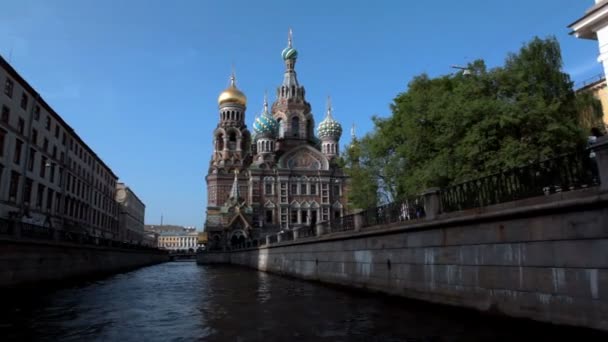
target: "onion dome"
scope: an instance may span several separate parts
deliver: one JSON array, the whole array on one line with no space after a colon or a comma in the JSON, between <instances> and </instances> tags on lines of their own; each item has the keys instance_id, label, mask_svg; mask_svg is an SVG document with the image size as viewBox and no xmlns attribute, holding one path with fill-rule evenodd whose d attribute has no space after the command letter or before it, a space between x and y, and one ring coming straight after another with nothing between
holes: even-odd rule
<instances>
[{"instance_id":1,"label":"onion dome","mask_svg":"<svg viewBox=\"0 0 608 342\"><path fill-rule=\"evenodd\" d=\"M284 60L293 59L297 59L298 53L296 49L292 47L292 31L290 28L288 38L288 46L282 51L281 55Z\"/></svg>"},{"instance_id":2,"label":"onion dome","mask_svg":"<svg viewBox=\"0 0 608 342\"><path fill-rule=\"evenodd\" d=\"M226 103L236 103L243 106L246 106L247 99L244 93L237 89L235 83L235 76L233 72L230 78L231 82L230 86L221 93L218 98L218 103L220 106Z\"/></svg>"},{"instance_id":3,"label":"onion dome","mask_svg":"<svg viewBox=\"0 0 608 342\"><path fill-rule=\"evenodd\" d=\"M268 110L268 104L266 96L264 98L264 110L262 114L256 118L253 124L253 128L256 138L264 135L269 136L274 138L277 134L279 129L279 124L277 121Z\"/></svg>"},{"instance_id":4,"label":"onion dome","mask_svg":"<svg viewBox=\"0 0 608 342\"><path fill-rule=\"evenodd\" d=\"M319 123L317 130L319 138L324 139L330 139L339 140L341 136L342 132L342 128L341 124L334 119L332 115L332 109L330 100L328 97L327 113L325 119Z\"/></svg>"}]
</instances>

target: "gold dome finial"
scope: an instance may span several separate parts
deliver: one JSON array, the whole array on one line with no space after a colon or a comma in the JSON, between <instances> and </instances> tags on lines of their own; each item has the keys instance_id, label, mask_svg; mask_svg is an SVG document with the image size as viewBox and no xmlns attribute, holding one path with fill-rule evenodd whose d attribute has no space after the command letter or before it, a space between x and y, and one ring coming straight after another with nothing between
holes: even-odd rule
<instances>
[{"instance_id":1,"label":"gold dome finial","mask_svg":"<svg viewBox=\"0 0 608 342\"><path fill-rule=\"evenodd\" d=\"M230 86L221 93L218 98L218 103L220 106L226 103L236 103L240 105L245 106L247 101L245 94L240 91L236 86L236 78L234 70L234 66L233 66L230 78Z\"/></svg>"}]
</instances>

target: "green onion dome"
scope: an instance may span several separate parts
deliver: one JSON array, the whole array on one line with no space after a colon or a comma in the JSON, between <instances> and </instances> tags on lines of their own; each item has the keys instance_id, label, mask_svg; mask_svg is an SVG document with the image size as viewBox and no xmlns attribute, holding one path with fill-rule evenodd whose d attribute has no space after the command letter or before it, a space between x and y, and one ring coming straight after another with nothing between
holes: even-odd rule
<instances>
[{"instance_id":1,"label":"green onion dome","mask_svg":"<svg viewBox=\"0 0 608 342\"><path fill-rule=\"evenodd\" d=\"M256 137L267 136L275 138L279 129L279 124L277 120L268 111L268 104L266 98L264 100L264 109L263 113L255 119L253 125L253 129Z\"/></svg>"},{"instance_id":2,"label":"green onion dome","mask_svg":"<svg viewBox=\"0 0 608 342\"><path fill-rule=\"evenodd\" d=\"M340 123L333 119L331 113L331 109L328 109L327 115L323 121L319 124L317 129L318 133L318 137L322 139L327 138L338 140L340 139L342 132L342 127Z\"/></svg>"},{"instance_id":3,"label":"green onion dome","mask_svg":"<svg viewBox=\"0 0 608 342\"><path fill-rule=\"evenodd\" d=\"M282 51L281 55L284 60L293 59L297 59L298 53L296 49L290 46L288 46Z\"/></svg>"}]
</instances>

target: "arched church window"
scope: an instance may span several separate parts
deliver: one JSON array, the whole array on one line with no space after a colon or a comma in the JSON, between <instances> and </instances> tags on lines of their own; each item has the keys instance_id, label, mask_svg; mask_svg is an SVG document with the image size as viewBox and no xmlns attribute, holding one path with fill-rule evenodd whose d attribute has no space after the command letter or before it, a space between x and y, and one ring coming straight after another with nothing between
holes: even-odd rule
<instances>
[{"instance_id":1,"label":"arched church window","mask_svg":"<svg viewBox=\"0 0 608 342\"><path fill-rule=\"evenodd\" d=\"M291 126L292 135L297 137L298 135L299 137L299 125L300 127L299 121L299 117L295 116L292 119L292 128Z\"/></svg>"},{"instance_id":2,"label":"arched church window","mask_svg":"<svg viewBox=\"0 0 608 342\"><path fill-rule=\"evenodd\" d=\"M236 134L235 132L231 132L229 135L229 141L232 142L236 142Z\"/></svg>"},{"instance_id":3,"label":"arched church window","mask_svg":"<svg viewBox=\"0 0 608 342\"><path fill-rule=\"evenodd\" d=\"M306 133L308 138L313 137L314 135L314 130L313 126L314 124L312 119L308 119L310 120L307 120L307 128Z\"/></svg>"}]
</instances>

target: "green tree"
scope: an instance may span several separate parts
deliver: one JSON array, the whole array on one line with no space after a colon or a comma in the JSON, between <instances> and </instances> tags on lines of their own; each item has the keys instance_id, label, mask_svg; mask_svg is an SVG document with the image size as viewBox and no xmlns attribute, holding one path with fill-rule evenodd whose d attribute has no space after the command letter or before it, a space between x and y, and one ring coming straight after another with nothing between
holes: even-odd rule
<instances>
[{"instance_id":1,"label":"green tree","mask_svg":"<svg viewBox=\"0 0 608 342\"><path fill-rule=\"evenodd\" d=\"M392 115L387 118L374 117L375 129L359 142L368 159L363 165L371 167L376 187L393 198L401 198L418 193L428 187L446 186L573 150L584 142L582 130L577 124L577 110L576 99L569 76L562 71L562 62L559 44L555 38L542 39L536 38L523 46L519 52L508 56L503 66L488 71L482 59L468 65L469 75L461 73L431 78L424 74L416 77L410 82L407 90L396 97L391 107ZM353 191L357 192L362 184L353 178Z\"/></svg>"},{"instance_id":2,"label":"green tree","mask_svg":"<svg viewBox=\"0 0 608 342\"><path fill-rule=\"evenodd\" d=\"M351 184L357 184L357 191L349 191L347 194L348 205L350 210L363 209L377 205L379 192L378 185L374 172L375 168L370 165L369 151L363 150L368 146L365 144L361 144L358 139L354 139L346 150L341 159L341 163L350 179Z\"/></svg>"}]
</instances>

